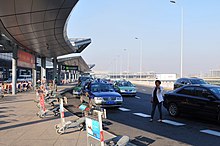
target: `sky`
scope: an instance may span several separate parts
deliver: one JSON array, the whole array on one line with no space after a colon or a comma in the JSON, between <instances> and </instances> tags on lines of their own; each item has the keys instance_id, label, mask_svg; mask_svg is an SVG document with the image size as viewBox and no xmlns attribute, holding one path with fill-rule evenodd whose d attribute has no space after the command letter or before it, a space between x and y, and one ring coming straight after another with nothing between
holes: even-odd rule
<instances>
[{"instance_id":1,"label":"sky","mask_svg":"<svg viewBox=\"0 0 220 146\"><path fill-rule=\"evenodd\" d=\"M220 19L220 0L177 0L175 5L168 0L79 0L72 12L68 22L67 33L69 38L91 38L92 43L80 54L88 64L96 64L94 71L122 72L126 71L133 72L140 72L140 56L142 56L142 72L153 71L160 73L180 73L180 68L181 18L181 6L184 10L183 21L184 19L183 28L184 28L183 35L183 75L209 72L212 69L220 69ZM140 54L142 47L142 55Z\"/></svg>"}]
</instances>

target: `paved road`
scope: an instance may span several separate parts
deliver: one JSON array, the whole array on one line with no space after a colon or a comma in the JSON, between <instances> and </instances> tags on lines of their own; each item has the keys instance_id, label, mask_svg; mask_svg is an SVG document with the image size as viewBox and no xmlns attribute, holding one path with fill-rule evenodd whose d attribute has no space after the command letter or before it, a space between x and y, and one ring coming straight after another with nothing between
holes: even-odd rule
<instances>
[{"instance_id":1,"label":"paved road","mask_svg":"<svg viewBox=\"0 0 220 146\"><path fill-rule=\"evenodd\" d=\"M163 108L163 116L164 120L169 120L162 123L157 122L158 117L157 110L156 113L154 122L149 122L149 117L151 109L150 97L151 89L146 87L141 86L137 86L138 90L137 97L124 97L124 103L121 109L107 109L107 114L109 121L107 127L108 131L114 133L118 135L127 135L133 140L132 142L140 146L143 145L200 145L198 146L207 145L209 146L214 145L220 145L220 126L216 122L208 121L199 117L183 115L177 118L173 118L169 116L167 111ZM210 132L219 136L210 135L210 134L203 133L199 130L215 130Z\"/></svg>"}]
</instances>

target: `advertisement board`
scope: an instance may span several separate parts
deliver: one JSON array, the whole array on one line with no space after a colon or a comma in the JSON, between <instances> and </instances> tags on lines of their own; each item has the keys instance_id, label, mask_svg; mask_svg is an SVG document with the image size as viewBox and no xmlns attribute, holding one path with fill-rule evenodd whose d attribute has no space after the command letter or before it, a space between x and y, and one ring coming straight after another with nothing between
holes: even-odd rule
<instances>
[{"instance_id":1,"label":"advertisement board","mask_svg":"<svg viewBox=\"0 0 220 146\"><path fill-rule=\"evenodd\" d=\"M104 134L102 126L102 116L106 117L104 116L105 114L105 110L104 112L102 111L94 110L93 112L97 114L98 114L97 120L95 117L95 119L90 117L86 117L86 124L87 140L87 146L96 145L96 143L92 142L91 138L92 139L98 141L100 144L100 146L104 146Z\"/></svg>"},{"instance_id":2,"label":"advertisement board","mask_svg":"<svg viewBox=\"0 0 220 146\"><path fill-rule=\"evenodd\" d=\"M17 66L27 68L35 68L35 56L29 53L22 50L18 50L17 57L18 55Z\"/></svg>"},{"instance_id":3,"label":"advertisement board","mask_svg":"<svg viewBox=\"0 0 220 146\"><path fill-rule=\"evenodd\" d=\"M100 125L98 121L88 118L86 118L86 122L87 128L86 126L87 130L87 134L88 134L94 138L100 141L100 137L101 139L100 134Z\"/></svg>"}]
</instances>

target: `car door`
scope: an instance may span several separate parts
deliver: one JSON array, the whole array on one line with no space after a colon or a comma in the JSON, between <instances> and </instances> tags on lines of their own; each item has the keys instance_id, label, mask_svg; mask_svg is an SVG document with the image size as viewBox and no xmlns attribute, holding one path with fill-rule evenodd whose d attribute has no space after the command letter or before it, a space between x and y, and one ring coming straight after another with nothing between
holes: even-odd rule
<instances>
[{"instance_id":1,"label":"car door","mask_svg":"<svg viewBox=\"0 0 220 146\"><path fill-rule=\"evenodd\" d=\"M201 87L196 87L195 90L195 96L194 100L191 101L191 103L194 107L194 109L198 111L198 114L207 116L208 117L215 117L217 116L218 106L218 102L217 104L215 95L205 88Z\"/></svg>"},{"instance_id":2,"label":"car door","mask_svg":"<svg viewBox=\"0 0 220 146\"><path fill-rule=\"evenodd\" d=\"M189 86L185 86L187 87L184 87L176 93L178 94L176 95L179 100L178 103L179 101L179 107L184 111L192 111L193 107L189 104L189 101L192 100L193 97L195 93L194 92L194 87Z\"/></svg>"}]
</instances>

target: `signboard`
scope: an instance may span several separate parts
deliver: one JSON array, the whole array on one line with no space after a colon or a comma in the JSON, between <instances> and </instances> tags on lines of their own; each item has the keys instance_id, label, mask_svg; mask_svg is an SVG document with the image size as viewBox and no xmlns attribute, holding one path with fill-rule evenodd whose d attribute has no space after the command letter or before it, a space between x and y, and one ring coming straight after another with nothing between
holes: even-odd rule
<instances>
[{"instance_id":1,"label":"signboard","mask_svg":"<svg viewBox=\"0 0 220 146\"><path fill-rule=\"evenodd\" d=\"M62 65L62 70L78 70L78 66L74 66Z\"/></svg>"},{"instance_id":2,"label":"signboard","mask_svg":"<svg viewBox=\"0 0 220 146\"><path fill-rule=\"evenodd\" d=\"M35 68L35 56L27 52L20 50L18 50L17 55L18 55L17 66L27 68Z\"/></svg>"},{"instance_id":3,"label":"signboard","mask_svg":"<svg viewBox=\"0 0 220 146\"><path fill-rule=\"evenodd\" d=\"M89 117L86 117L86 123L87 139L87 146L89 146L94 144L96 143L90 143L92 142L91 138L99 142L100 144L100 146L104 146L104 134L102 126L102 116L103 112L95 110L92 112L94 112L98 114L98 118L97 120Z\"/></svg>"},{"instance_id":4,"label":"signboard","mask_svg":"<svg viewBox=\"0 0 220 146\"><path fill-rule=\"evenodd\" d=\"M86 118L87 134L92 137L100 141L101 140L100 133L100 125L98 121L88 118Z\"/></svg>"}]
</instances>

